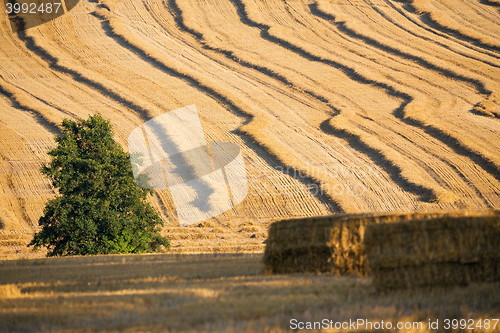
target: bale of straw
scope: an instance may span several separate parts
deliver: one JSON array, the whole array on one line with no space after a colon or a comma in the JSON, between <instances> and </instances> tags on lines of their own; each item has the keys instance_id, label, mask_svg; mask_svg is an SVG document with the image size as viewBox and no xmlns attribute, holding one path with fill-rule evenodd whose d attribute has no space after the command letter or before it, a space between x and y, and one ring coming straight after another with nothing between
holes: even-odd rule
<instances>
[{"instance_id":1,"label":"bale of straw","mask_svg":"<svg viewBox=\"0 0 500 333\"><path fill-rule=\"evenodd\" d=\"M364 249L375 287L379 291L407 288L431 288L437 286L444 286L467 285L472 282L500 281L500 211L466 216L445 216L426 219L414 220L399 223L371 225L367 227L364 239Z\"/></svg>"},{"instance_id":2,"label":"bale of straw","mask_svg":"<svg viewBox=\"0 0 500 333\"><path fill-rule=\"evenodd\" d=\"M446 213L410 213L408 214L340 214L332 216L286 220L273 223L270 227L265 249L263 271L267 273L274 273L281 274L288 273L325 272L339 275L352 274L365 277L368 273L365 263L365 257L363 249L363 240L366 227L373 224L382 224L443 216Z\"/></svg>"}]
</instances>

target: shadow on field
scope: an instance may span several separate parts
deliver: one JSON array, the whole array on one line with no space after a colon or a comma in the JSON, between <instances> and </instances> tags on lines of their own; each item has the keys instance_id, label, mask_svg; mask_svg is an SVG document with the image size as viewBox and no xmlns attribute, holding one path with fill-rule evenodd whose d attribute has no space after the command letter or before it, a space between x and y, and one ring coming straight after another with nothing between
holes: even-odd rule
<instances>
[{"instance_id":1,"label":"shadow on field","mask_svg":"<svg viewBox=\"0 0 500 333\"><path fill-rule=\"evenodd\" d=\"M157 69L173 77L183 80L200 91L210 96L224 105L236 115L245 119L243 124L247 124L252 121L253 117L236 105L228 98L220 93L215 89L197 80L197 79L170 67L161 61L150 55L138 46L133 44L118 33L112 29L108 19L103 18L94 12L93 15L101 19L101 27L108 37L113 38L118 44L132 52ZM249 147L262 158L271 166L282 166L283 163L267 151L267 149L260 144L253 138L240 131L234 131L233 133L239 136L245 143ZM202 35L186 27L182 19L182 14L174 1L168 1L175 14L175 18L180 27L200 40ZM329 208L332 213L343 212L342 208L337 203L322 193L317 193L314 196ZM285 174L294 178L305 185L314 184L321 185L311 178L299 176L299 171L287 166Z\"/></svg>"},{"instance_id":2,"label":"shadow on field","mask_svg":"<svg viewBox=\"0 0 500 333\"><path fill-rule=\"evenodd\" d=\"M292 317L302 322L328 318L339 323L366 317L373 321L405 321L418 324L422 330L430 320L434 321L438 318L498 318L499 308L497 299L491 296L499 293L500 283L474 284L468 286L417 292L401 291L384 294L375 293L370 278L316 274L263 275L258 273L262 263L262 254L232 254L174 255L170 254L118 255L36 259L0 262L0 331L36 332L54 329L69 331L79 330L100 332L119 331L156 331L232 333L237 332L289 331ZM358 330L368 331L359 326Z\"/></svg>"},{"instance_id":3,"label":"shadow on field","mask_svg":"<svg viewBox=\"0 0 500 333\"><path fill-rule=\"evenodd\" d=\"M484 5L486 5L496 7L500 7L500 3L494 2L495 1L485 0L480 0L479 2Z\"/></svg>"}]
</instances>

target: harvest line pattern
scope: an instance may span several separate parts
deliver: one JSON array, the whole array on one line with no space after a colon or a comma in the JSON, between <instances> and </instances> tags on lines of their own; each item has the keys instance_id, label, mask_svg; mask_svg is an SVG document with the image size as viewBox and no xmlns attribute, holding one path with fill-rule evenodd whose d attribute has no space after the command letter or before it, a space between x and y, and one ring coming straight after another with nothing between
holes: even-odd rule
<instances>
[{"instance_id":1,"label":"harvest line pattern","mask_svg":"<svg viewBox=\"0 0 500 333\"><path fill-rule=\"evenodd\" d=\"M262 38L298 54L306 59L326 64L342 71L350 78L360 83L380 88L390 95L404 100L401 106L392 113L401 121L409 125L423 129L427 134L431 135L453 149L456 153L467 156L472 154L473 158L483 169L492 174L495 178L500 179L498 172L498 166L493 162L486 159L478 153L461 143L458 139L452 138L447 134L436 128L431 128L417 120L404 116L404 108L413 101L413 97L406 93L398 90L390 85L370 79L358 73L353 69L336 61L329 59L325 59L319 56L312 54L300 47L278 37L274 36L269 33L270 26L250 20L244 4L241 0L230 0L236 7L241 20L244 24L261 29ZM392 163L385 159L377 164L391 174L395 182L402 185L410 191L420 195L424 191L424 197L432 201L435 197L429 194L430 189L424 190L424 187L418 184L406 183L401 183L401 170L397 167L387 167ZM355 139L355 134L350 133L352 143L357 142L353 147L359 147L363 142L363 153L368 154L375 161L379 160L384 154L370 147L359 138ZM480 93L488 94L492 92L487 90L482 82L469 78L463 77L460 75L444 69L439 69L440 72L451 75L475 86ZM347 132L343 129L338 129L337 134L345 138ZM431 70L440 68L424 61L420 60L423 64L427 64ZM329 126L329 133L332 133L333 126ZM328 129L324 124L321 128Z\"/></svg>"},{"instance_id":2,"label":"harvest line pattern","mask_svg":"<svg viewBox=\"0 0 500 333\"><path fill-rule=\"evenodd\" d=\"M388 172L394 182L406 190L419 196L422 201L431 201L436 200L436 196L431 189L419 184L414 183L402 176L402 171L394 162L386 158L383 152L371 147L357 136L343 129L336 129L325 121L318 127L326 133L348 140L350 146L356 149L371 158L375 163ZM231 60L235 61L244 66L256 70L288 85L292 85L292 83L282 75L278 74L267 68L250 63L235 56L231 51L223 50L209 46L204 40L202 33L198 32L191 28L187 27L183 19L182 12L177 5L174 0L169 0L170 5L176 16L176 21L181 29L192 35L206 48L219 52ZM341 112L330 104L327 98L310 91L304 89L304 93L326 104L331 108L335 115ZM355 79L364 83L377 86L377 83L368 80L360 75L356 75L355 71L346 67L341 67L344 71L352 75ZM265 38L275 43L277 39L270 39L267 31L270 27L266 27L266 30L261 33ZM391 94L397 97L402 97L409 98L411 97L399 94L393 90L389 90ZM292 47L286 42L280 40L279 45L289 49ZM309 59L317 60L321 58L308 54ZM246 24L251 21L245 16L242 20ZM252 22L251 26L265 26ZM334 67L339 68L339 66L336 62ZM327 63L332 64L333 62ZM299 54L304 55L304 53Z\"/></svg>"},{"instance_id":3,"label":"harvest line pattern","mask_svg":"<svg viewBox=\"0 0 500 333\"><path fill-rule=\"evenodd\" d=\"M433 28L444 32L457 38L468 42L485 49L497 52L500 51L500 44L496 41L494 39L483 36L470 29L462 27L456 24L451 20L442 21L438 19L440 18L443 20L445 14L440 13L427 1L418 1L412 0L410 7L414 13L421 15L421 21Z\"/></svg>"},{"instance_id":4,"label":"harvest line pattern","mask_svg":"<svg viewBox=\"0 0 500 333\"><path fill-rule=\"evenodd\" d=\"M55 135L60 135L61 131L58 125L45 118L43 114L35 109L27 105L20 102L18 98L16 98L15 94L9 88L9 90L0 83L0 93L6 97L11 101L13 107L20 110L20 111L27 112L34 116L38 123L39 123L49 131Z\"/></svg>"},{"instance_id":5,"label":"harvest line pattern","mask_svg":"<svg viewBox=\"0 0 500 333\"><path fill-rule=\"evenodd\" d=\"M115 39L122 46L136 53L143 59L157 68L171 76L183 79L197 89L212 97L226 106L230 110L236 114L247 119L247 123L251 122L254 117L239 107L227 97L213 88L203 83L199 80L174 68L169 66L162 61L155 58L129 40L117 31L118 29L111 24L111 20L117 20L97 12L93 14L103 19L102 23L109 36ZM332 208L333 211L339 212L343 212L342 207L332 198L327 195L318 193L316 196L323 202ZM287 167L287 174L306 184L314 183L318 186L320 186L317 180L310 177L295 177L299 170L294 170L290 172ZM285 165L278 155L271 151L264 145L262 145L268 155L264 158L270 159L276 164L280 164ZM254 134L240 130L240 136L248 136L245 140L252 140L256 142L262 142Z\"/></svg>"},{"instance_id":6,"label":"harvest line pattern","mask_svg":"<svg viewBox=\"0 0 500 333\"><path fill-rule=\"evenodd\" d=\"M106 87L100 83L87 77L83 74L59 64L59 60L51 55L48 51L37 45L34 39L26 34L26 30L23 30L24 24L20 18L20 28L17 33L19 37L25 44L27 48L36 54L42 59L46 61L53 70L69 75L76 81L86 85L103 95L108 97L128 108L135 111L145 122L152 117L147 113L149 111Z\"/></svg>"},{"instance_id":7,"label":"harvest line pattern","mask_svg":"<svg viewBox=\"0 0 500 333\"><path fill-rule=\"evenodd\" d=\"M386 4L409 22L411 22L414 27L418 27L431 34L437 36L447 38L448 35L440 31L431 28L419 20L414 20L409 13L413 13L409 4L402 6L408 10L408 12L398 7L390 0L383 0ZM450 47L446 43L427 37L410 29L394 21L379 9L374 7L374 10L377 12L392 24L405 32L423 40L431 42L446 48ZM483 61L489 65L494 67L498 67L498 64L466 54L466 52L459 52L453 49L453 51L462 56L477 60ZM500 55L492 51L472 45L476 50L479 53L491 56L500 59ZM463 44L467 44L466 42L460 40Z\"/></svg>"},{"instance_id":8,"label":"harvest line pattern","mask_svg":"<svg viewBox=\"0 0 500 333\"><path fill-rule=\"evenodd\" d=\"M470 78L454 72L452 70L443 68L431 63L423 58L407 53L384 44L369 37L363 35L347 27L344 22L337 22L334 16L319 10L317 2L309 5L311 13L328 21L335 25L339 30L352 37L361 40L365 43L381 50L395 55L405 59L411 60L420 65L430 70L432 70L441 74L472 85L475 87L479 94L486 95L490 95L493 91L488 90L483 83L476 79Z\"/></svg>"},{"instance_id":9,"label":"harvest line pattern","mask_svg":"<svg viewBox=\"0 0 500 333\"><path fill-rule=\"evenodd\" d=\"M403 58L412 60L428 69L435 71L441 74L464 82L470 84L475 87L478 93L487 96L491 95L492 91L486 88L484 83L476 79L470 78L433 64L420 57L404 52L383 44L375 40L346 27L345 23L341 22L336 22L335 17L319 9L317 3L309 4L311 13L328 21L335 25L340 30L352 37L359 39L366 43L382 50ZM405 116L405 107L414 100L410 95L402 92L396 92L394 95L405 99L405 103L402 104L400 108L396 109L393 113L397 118L409 125L421 128L428 134L438 139L447 145L458 154L470 158L483 169L491 174L498 180L500 180L499 166L468 147L461 143L459 139L453 137L435 127L428 126L415 119ZM380 87L385 88L390 94L394 94L392 87L388 88L385 84L380 84Z\"/></svg>"},{"instance_id":10,"label":"harvest line pattern","mask_svg":"<svg viewBox=\"0 0 500 333\"><path fill-rule=\"evenodd\" d=\"M248 198L233 210L210 220L212 231L195 234L176 226L175 207L169 191L156 191L150 199L169 225L163 232L172 236L175 252L216 249L225 242L225 249L236 249L240 240L244 249L263 250L260 232L249 244L241 236L219 241L232 233L215 231L221 226L250 221L256 222L255 232L274 219L327 215L340 211L348 213L419 211L459 209L470 210L500 208L500 130L498 124L500 113L500 53L494 48L500 29L499 11L493 0L415 0L403 1L380 0L342 1L316 0L281 1L271 0L140 1L82 0L79 6L56 21L24 31L11 31L5 12L0 27L0 102L6 111L0 114L3 135L0 167L12 178L0 177L5 189L0 210L3 232L28 233L37 228L25 219L36 221L54 190L37 169L48 160L47 149L53 146L52 136L60 133L59 123L63 117L80 118L98 112L112 122L118 142L124 145L130 131L151 118L186 105L196 104L207 141L234 142L241 146L250 187ZM428 23L425 15L475 40L468 39ZM6 253L11 257L17 249L11 246ZM311 186L320 191L311 194Z\"/></svg>"}]
</instances>

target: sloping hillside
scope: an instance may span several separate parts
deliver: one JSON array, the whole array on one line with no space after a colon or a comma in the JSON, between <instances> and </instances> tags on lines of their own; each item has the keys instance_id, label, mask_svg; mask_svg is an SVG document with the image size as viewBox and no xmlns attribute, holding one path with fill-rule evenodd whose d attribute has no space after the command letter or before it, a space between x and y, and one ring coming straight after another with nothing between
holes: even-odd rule
<instances>
[{"instance_id":1,"label":"sloping hillside","mask_svg":"<svg viewBox=\"0 0 500 333\"><path fill-rule=\"evenodd\" d=\"M210 221L214 227L227 225L224 238L232 244L249 242L249 235L243 236L238 225L251 220L257 233L264 233L267 223L278 218L323 215L339 212L376 212L500 208L500 7L496 0L466 0L316 0L214 0L198 1L176 0L82 0L73 10L51 22L27 30L13 31L5 11L0 12L0 234L0 256L29 256L23 245L36 228L46 200L56 193L38 169L48 161L47 150L53 147L61 119L82 117L99 112L113 123L117 140L128 150L127 137L135 127L154 117L186 105L196 104L207 140L233 142L242 148L249 184L248 198L233 210ZM174 249L193 248L179 230L172 199L168 190L156 191L152 202L162 213L173 236ZM250 251L262 251L262 240L250 246Z\"/></svg>"}]
</instances>

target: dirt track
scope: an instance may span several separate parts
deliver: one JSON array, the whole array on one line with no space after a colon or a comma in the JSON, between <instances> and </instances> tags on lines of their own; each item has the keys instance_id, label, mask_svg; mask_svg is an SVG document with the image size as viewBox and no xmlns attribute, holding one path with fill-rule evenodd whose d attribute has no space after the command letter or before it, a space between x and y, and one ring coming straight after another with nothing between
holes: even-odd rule
<instances>
[{"instance_id":1,"label":"dirt track","mask_svg":"<svg viewBox=\"0 0 500 333\"><path fill-rule=\"evenodd\" d=\"M2 250L6 255L26 255L25 250L8 245L32 233L46 201L56 193L37 170L48 161L47 149L54 146L53 137L59 133L59 124L64 117L76 118L99 112L112 121L118 141L126 148L128 134L144 121L180 107L196 103L208 141L236 142L242 149L250 187L247 199L234 210L213 220L214 226L249 221L257 222L256 232L265 232L266 223L277 218L323 215L339 212L369 212L500 208L500 10L497 1L387 0L344 1L338 0L212 0L202 1L160 0L82 1L70 12L53 21L25 31L13 33L4 10L0 14L0 233L6 234ZM173 203L168 191L157 191L152 201L160 209L170 228L177 225ZM228 228L228 238L245 243L238 228ZM177 230L172 228L173 239L182 239Z\"/></svg>"}]
</instances>

